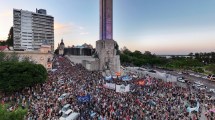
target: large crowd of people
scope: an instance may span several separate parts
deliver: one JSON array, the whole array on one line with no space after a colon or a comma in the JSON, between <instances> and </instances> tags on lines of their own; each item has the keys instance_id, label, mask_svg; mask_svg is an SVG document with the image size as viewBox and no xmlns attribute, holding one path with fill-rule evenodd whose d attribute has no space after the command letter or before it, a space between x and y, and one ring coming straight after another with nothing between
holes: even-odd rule
<instances>
[{"instance_id":1,"label":"large crowd of people","mask_svg":"<svg viewBox=\"0 0 215 120\"><path fill-rule=\"evenodd\" d=\"M80 113L79 120L198 120L202 119L211 120L215 120L215 113L210 110L215 108L215 102L207 92L198 90L194 90L190 87L183 87L170 82L166 82L147 76L126 82L118 78L109 81L105 81L101 71L88 71L80 64L74 64L65 57L60 56L55 58L53 63L56 68L56 71L49 71L48 79L44 84L40 84L33 87L24 89L22 92L17 92L9 96L6 95L1 98L2 103L10 102L11 104L10 110L15 109L19 104L24 108L28 108L28 112L25 118L27 120L58 120L60 116L59 112L65 104L70 104L72 111ZM111 82L117 84L130 84L130 91L121 93L111 89L105 88L104 85L107 82ZM76 97L90 95L90 101L80 102ZM199 103L200 108L196 111L188 112L187 110L188 106L192 108L198 105L196 104ZM66 92L69 96L64 99L60 100L57 99ZM138 80L143 80L146 82L150 82L150 84L138 84Z\"/></svg>"}]
</instances>

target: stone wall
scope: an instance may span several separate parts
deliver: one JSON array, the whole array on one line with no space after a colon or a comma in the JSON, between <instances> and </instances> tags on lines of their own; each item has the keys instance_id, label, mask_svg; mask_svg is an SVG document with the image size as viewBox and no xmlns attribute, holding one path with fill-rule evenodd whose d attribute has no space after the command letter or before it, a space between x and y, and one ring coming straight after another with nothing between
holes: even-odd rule
<instances>
[{"instance_id":1,"label":"stone wall","mask_svg":"<svg viewBox=\"0 0 215 120\"><path fill-rule=\"evenodd\" d=\"M116 56L116 52L117 52L115 48L116 44L117 43L113 40L98 40L96 43L96 51L98 55L99 61L99 70L109 69L113 72L120 72L120 58L117 54Z\"/></svg>"},{"instance_id":2,"label":"stone wall","mask_svg":"<svg viewBox=\"0 0 215 120\"><path fill-rule=\"evenodd\" d=\"M81 65L83 60L92 61L96 61L94 60L96 59L91 56L80 56L70 55L66 55L66 56L68 59L76 64L77 63L81 63Z\"/></svg>"},{"instance_id":3,"label":"stone wall","mask_svg":"<svg viewBox=\"0 0 215 120\"><path fill-rule=\"evenodd\" d=\"M96 58L91 57L93 56L78 56L70 55L66 55L67 58L75 64L81 64L87 69L91 71L95 71L99 70L99 60Z\"/></svg>"},{"instance_id":4,"label":"stone wall","mask_svg":"<svg viewBox=\"0 0 215 120\"><path fill-rule=\"evenodd\" d=\"M39 51L6 51L3 53L10 54L14 52L17 53L20 58L21 61L24 57L27 57L31 60L35 62L36 64L40 64L42 65L47 69L51 69L52 67L52 63L49 61L47 60L52 60L53 58L53 54L49 53L42 53Z\"/></svg>"}]
</instances>

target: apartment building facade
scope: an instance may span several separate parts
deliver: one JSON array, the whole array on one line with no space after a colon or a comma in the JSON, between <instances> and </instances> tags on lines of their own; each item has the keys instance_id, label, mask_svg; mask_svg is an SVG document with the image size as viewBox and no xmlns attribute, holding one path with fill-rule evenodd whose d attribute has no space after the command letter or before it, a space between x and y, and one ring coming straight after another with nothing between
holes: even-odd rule
<instances>
[{"instance_id":1,"label":"apartment building facade","mask_svg":"<svg viewBox=\"0 0 215 120\"><path fill-rule=\"evenodd\" d=\"M30 51L39 50L44 40L47 41L48 44L51 45L51 50L54 51L54 17L47 15L46 10L42 9L36 10L36 12L32 12L25 10L14 9L13 12L13 27L14 46L14 50L26 51Z\"/></svg>"}]
</instances>

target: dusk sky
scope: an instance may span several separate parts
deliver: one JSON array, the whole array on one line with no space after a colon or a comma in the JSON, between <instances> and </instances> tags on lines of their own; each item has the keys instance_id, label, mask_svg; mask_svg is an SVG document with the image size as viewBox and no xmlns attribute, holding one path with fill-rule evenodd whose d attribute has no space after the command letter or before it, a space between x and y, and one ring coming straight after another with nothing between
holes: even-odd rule
<instances>
[{"instance_id":1,"label":"dusk sky","mask_svg":"<svg viewBox=\"0 0 215 120\"><path fill-rule=\"evenodd\" d=\"M114 0L113 21L114 24L113 29L113 37L118 43L121 49L124 46L133 51L138 50L142 52L147 51L157 54L187 54L191 52L208 52L215 51L215 0ZM55 48L56 48L62 37L66 46L79 45L86 43L92 44L95 48L95 43L99 38L99 0L0 0L1 5L0 10L0 40L6 40L10 27L13 26L13 8L26 10L35 12L37 7L38 9L46 9L48 14L54 17L55 35Z\"/></svg>"}]
</instances>

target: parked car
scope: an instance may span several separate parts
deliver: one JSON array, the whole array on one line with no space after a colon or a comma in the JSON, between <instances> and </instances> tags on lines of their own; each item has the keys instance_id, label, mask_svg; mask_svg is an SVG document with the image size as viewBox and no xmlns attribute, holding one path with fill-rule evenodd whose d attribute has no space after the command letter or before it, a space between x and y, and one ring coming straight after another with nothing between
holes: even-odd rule
<instances>
[{"instance_id":1,"label":"parked car","mask_svg":"<svg viewBox=\"0 0 215 120\"><path fill-rule=\"evenodd\" d=\"M201 78L205 79L208 79L208 76L204 76Z\"/></svg>"},{"instance_id":2,"label":"parked car","mask_svg":"<svg viewBox=\"0 0 215 120\"><path fill-rule=\"evenodd\" d=\"M64 113L63 114L59 119L60 120L69 120L67 119L69 115L73 112L70 108L69 110L68 110Z\"/></svg>"},{"instance_id":3,"label":"parked car","mask_svg":"<svg viewBox=\"0 0 215 120\"><path fill-rule=\"evenodd\" d=\"M179 80L186 79L184 77L178 77L177 80Z\"/></svg>"},{"instance_id":4,"label":"parked car","mask_svg":"<svg viewBox=\"0 0 215 120\"><path fill-rule=\"evenodd\" d=\"M196 74L193 75L196 77L202 77L200 75Z\"/></svg>"},{"instance_id":5,"label":"parked car","mask_svg":"<svg viewBox=\"0 0 215 120\"><path fill-rule=\"evenodd\" d=\"M183 79L178 79L179 82L185 83L185 80Z\"/></svg>"},{"instance_id":6,"label":"parked car","mask_svg":"<svg viewBox=\"0 0 215 120\"><path fill-rule=\"evenodd\" d=\"M208 77L211 81L215 81L215 75L209 75Z\"/></svg>"},{"instance_id":7,"label":"parked car","mask_svg":"<svg viewBox=\"0 0 215 120\"><path fill-rule=\"evenodd\" d=\"M187 72L182 72L182 74L189 75L189 73Z\"/></svg>"},{"instance_id":8,"label":"parked car","mask_svg":"<svg viewBox=\"0 0 215 120\"><path fill-rule=\"evenodd\" d=\"M182 74L182 72L178 72L178 74Z\"/></svg>"},{"instance_id":9,"label":"parked car","mask_svg":"<svg viewBox=\"0 0 215 120\"><path fill-rule=\"evenodd\" d=\"M209 89L209 91L215 93L215 89Z\"/></svg>"},{"instance_id":10,"label":"parked car","mask_svg":"<svg viewBox=\"0 0 215 120\"><path fill-rule=\"evenodd\" d=\"M138 78L138 76L134 74L132 77L134 78Z\"/></svg>"},{"instance_id":11,"label":"parked car","mask_svg":"<svg viewBox=\"0 0 215 120\"><path fill-rule=\"evenodd\" d=\"M198 81L199 82L194 82L198 87L201 86L205 85L204 84Z\"/></svg>"},{"instance_id":12,"label":"parked car","mask_svg":"<svg viewBox=\"0 0 215 120\"><path fill-rule=\"evenodd\" d=\"M194 73L190 73L191 76L194 76Z\"/></svg>"},{"instance_id":13,"label":"parked car","mask_svg":"<svg viewBox=\"0 0 215 120\"><path fill-rule=\"evenodd\" d=\"M137 70L143 71L147 71L145 70L147 69L139 67Z\"/></svg>"},{"instance_id":14,"label":"parked car","mask_svg":"<svg viewBox=\"0 0 215 120\"><path fill-rule=\"evenodd\" d=\"M206 90L206 88L202 86L197 88L200 90Z\"/></svg>"},{"instance_id":15,"label":"parked car","mask_svg":"<svg viewBox=\"0 0 215 120\"><path fill-rule=\"evenodd\" d=\"M80 113L74 112L70 109L66 111L59 119L60 120L77 120L80 115Z\"/></svg>"},{"instance_id":16,"label":"parked car","mask_svg":"<svg viewBox=\"0 0 215 120\"><path fill-rule=\"evenodd\" d=\"M205 85L199 82L193 82L195 83L191 86L194 88L199 89L201 88L202 90L203 88L206 89L208 87L204 86Z\"/></svg>"},{"instance_id":17,"label":"parked car","mask_svg":"<svg viewBox=\"0 0 215 120\"><path fill-rule=\"evenodd\" d=\"M156 71L154 70L150 70L147 72L156 73Z\"/></svg>"},{"instance_id":18,"label":"parked car","mask_svg":"<svg viewBox=\"0 0 215 120\"><path fill-rule=\"evenodd\" d=\"M78 119L80 115L80 113L74 112L68 116L68 120L78 120Z\"/></svg>"},{"instance_id":19,"label":"parked car","mask_svg":"<svg viewBox=\"0 0 215 120\"><path fill-rule=\"evenodd\" d=\"M179 77L178 76L177 81L185 83L186 82L188 81L183 77Z\"/></svg>"},{"instance_id":20,"label":"parked car","mask_svg":"<svg viewBox=\"0 0 215 120\"><path fill-rule=\"evenodd\" d=\"M61 95L58 99L58 101L60 101L68 97L70 95L67 93L65 93Z\"/></svg>"},{"instance_id":21,"label":"parked car","mask_svg":"<svg viewBox=\"0 0 215 120\"><path fill-rule=\"evenodd\" d=\"M63 107L59 112L60 115L64 114L67 110L71 109L71 105L69 104L64 105Z\"/></svg>"}]
</instances>

